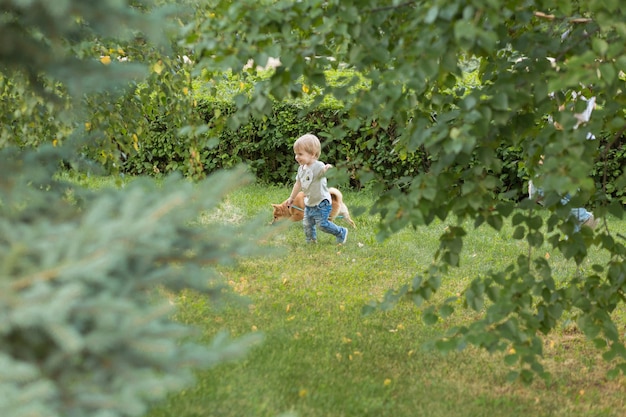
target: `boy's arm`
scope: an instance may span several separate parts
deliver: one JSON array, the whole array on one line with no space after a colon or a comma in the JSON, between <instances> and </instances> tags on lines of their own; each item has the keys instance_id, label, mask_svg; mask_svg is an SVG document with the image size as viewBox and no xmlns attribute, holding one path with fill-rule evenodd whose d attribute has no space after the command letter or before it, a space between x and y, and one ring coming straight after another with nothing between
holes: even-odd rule
<instances>
[{"instance_id":1,"label":"boy's arm","mask_svg":"<svg viewBox=\"0 0 626 417\"><path fill-rule=\"evenodd\" d=\"M287 206L289 207L291 206L296 195L300 192L301 188L301 183L299 179L295 181L295 183L289 198L287 200Z\"/></svg>"}]
</instances>

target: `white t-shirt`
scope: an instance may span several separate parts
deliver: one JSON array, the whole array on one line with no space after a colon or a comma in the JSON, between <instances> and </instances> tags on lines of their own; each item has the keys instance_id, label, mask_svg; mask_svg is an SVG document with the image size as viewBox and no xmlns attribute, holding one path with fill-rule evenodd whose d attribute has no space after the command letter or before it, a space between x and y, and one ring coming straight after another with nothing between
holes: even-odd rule
<instances>
[{"instance_id":1,"label":"white t-shirt","mask_svg":"<svg viewBox=\"0 0 626 417\"><path fill-rule=\"evenodd\" d=\"M305 205L313 207L316 206L324 200L331 201L331 196L328 188L324 170L325 164L318 160L308 166L299 166L296 179L300 181L301 189L305 195Z\"/></svg>"}]
</instances>

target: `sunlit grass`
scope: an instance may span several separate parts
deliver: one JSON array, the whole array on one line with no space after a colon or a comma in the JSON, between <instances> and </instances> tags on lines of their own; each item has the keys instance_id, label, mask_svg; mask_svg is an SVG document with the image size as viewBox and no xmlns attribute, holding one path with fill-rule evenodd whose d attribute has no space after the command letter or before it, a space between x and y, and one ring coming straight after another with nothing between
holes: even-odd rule
<instances>
[{"instance_id":1,"label":"sunlit grass","mask_svg":"<svg viewBox=\"0 0 626 417\"><path fill-rule=\"evenodd\" d=\"M537 381L529 386L507 382L508 369L499 355L491 355L473 347L447 355L424 349L425 344L450 325L447 321L429 327L422 323L420 312L409 302L402 302L392 310L364 316L362 310L367 303L381 298L386 291L404 284L430 264L445 223L400 232L383 242L376 241L376 217L366 214L356 217L357 229L351 229L347 245L337 246L332 236L320 234L318 245L305 245L301 224L268 225L272 217L270 204L284 201L290 189L254 185L233 192L222 205L219 216L207 216L205 221L241 221L258 215L267 217L268 239L260 244L278 249L274 256L243 259L236 268L222 268L221 272L233 291L246 298L248 304L228 305L217 308L197 294L185 293L178 298L177 320L198 326L208 342L216 332L226 329L235 336L253 332L263 332L266 340L240 361L221 365L212 370L199 373L196 386L173 396L167 403L150 412L150 417L233 416L275 416L290 412L300 416L564 416L622 416L626 407L624 379L606 380L607 367L596 350L570 325L546 337L544 365L553 375L552 384ZM460 268L451 271L437 296L441 299L458 293L475 277L491 269L499 269L529 249L523 244L510 238L512 230L506 226L501 232L484 227L466 237ZM563 279L576 272L576 266L547 247L540 249L556 263L555 273ZM369 207L374 199L369 194L344 191L344 197L351 211ZM476 312L460 310L452 320L466 323L478 316ZM611 220L612 226L624 233L625 223Z\"/></svg>"}]
</instances>

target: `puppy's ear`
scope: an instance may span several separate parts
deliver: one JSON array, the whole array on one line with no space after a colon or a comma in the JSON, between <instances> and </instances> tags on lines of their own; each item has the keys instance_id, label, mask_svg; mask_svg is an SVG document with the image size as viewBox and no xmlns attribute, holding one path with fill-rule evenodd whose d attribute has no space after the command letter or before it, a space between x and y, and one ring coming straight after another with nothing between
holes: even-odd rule
<instances>
[{"instance_id":1,"label":"puppy's ear","mask_svg":"<svg viewBox=\"0 0 626 417\"><path fill-rule=\"evenodd\" d=\"M271 204L271 206L274 208L276 208L280 205L275 204Z\"/></svg>"}]
</instances>

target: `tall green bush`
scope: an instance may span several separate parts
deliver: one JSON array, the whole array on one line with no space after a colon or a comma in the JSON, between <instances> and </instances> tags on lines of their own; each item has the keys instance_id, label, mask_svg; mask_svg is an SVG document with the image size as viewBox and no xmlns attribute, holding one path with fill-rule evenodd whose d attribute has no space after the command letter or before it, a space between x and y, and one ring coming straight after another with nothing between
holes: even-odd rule
<instances>
[{"instance_id":1,"label":"tall green bush","mask_svg":"<svg viewBox=\"0 0 626 417\"><path fill-rule=\"evenodd\" d=\"M242 163L246 163L257 179L268 184L283 184L291 181L295 167L292 144L302 134L310 132L319 136L323 144L323 159L343 169L348 175L343 182L358 189L374 178L385 182L389 186L402 181L428 166L423 153L417 152L400 154L394 147L397 139L393 125L385 129L363 119L362 124L346 126L347 115L344 109L335 105L321 106L312 110L297 102L274 102L271 115L258 118L250 117L246 123L234 129L224 127L216 138L206 136L197 150L200 163L206 174ZM185 174L189 172L187 161L193 158L191 144L177 134L178 126L167 126L159 117L151 123L152 129L143 135L140 141L140 151L130 154L124 166L125 172L132 174L181 172ZM234 111L234 104L227 102L205 98L199 100L197 108L201 118L209 125L214 124L215 114L228 115Z\"/></svg>"}]
</instances>

